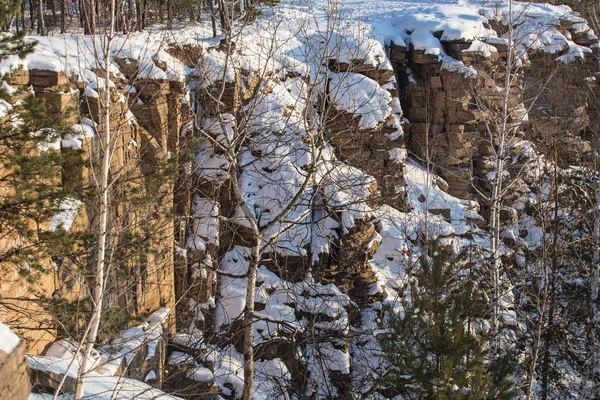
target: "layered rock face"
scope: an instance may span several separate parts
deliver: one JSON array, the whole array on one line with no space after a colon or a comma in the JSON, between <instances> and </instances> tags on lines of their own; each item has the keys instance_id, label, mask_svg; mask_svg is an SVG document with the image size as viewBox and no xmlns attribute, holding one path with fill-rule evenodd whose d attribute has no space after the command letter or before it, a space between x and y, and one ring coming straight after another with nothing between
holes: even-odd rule
<instances>
[{"instance_id":1,"label":"layered rock face","mask_svg":"<svg viewBox=\"0 0 600 400\"><path fill-rule=\"evenodd\" d=\"M170 87L167 80L138 82L136 76L122 76L118 77L111 76L110 131L114 139L114 147L111 163L111 176L117 179L111 196L110 227L113 242L110 246L145 246L147 250L142 258L136 257L124 262L120 261L121 268L111 270L107 287L107 307L124 310L134 317L162 307L174 305L174 260L173 256L174 220L168 211L173 207L176 175L158 177L156 168L167 163L170 154L179 154L179 128L185 112L181 109L182 85ZM78 161L64 169L61 175L56 177L56 184L86 197L87 187L94 187L96 178L94 166L102 152L96 133L105 129L102 111L105 100L104 91L91 84L86 87L80 81L69 79L64 72L31 69L17 72L8 81L11 88L22 95L10 96L6 99L16 107L30 89L35 97L45 103L47 116L56 120L56 125L70 128L72 132L52 145L64 154L75 153ZM34 296L43 296L73 302L88 297L84 273L77 265L84 259L70 260L48 257L44 262L46 272L41 275L41 284L32 290L16 275L2 281L2 291L8 297L14 297L18 307L33 308L31 314L35 318L25 317L23 326L41 329L28 331L24 334L30 341L29 352L41 352L55 333L53 315L48 314L33 301ZM53 232L59 228L69 231L83 233L96 225L97 214L92 197L89 201L64 200L65 216L57 215L53 221L42 221L42 229ZM18 325L19 315L4 308L4 319ZM12 241L19 238L4 238L4 246L10 249ZM151 204L144 204L144 198L154 199ZM127 176L126 180L118 181L119 176ZM132 238L139 238L142 242L132 242ZM137 123L136 114L143 123Z\"/></svg>"},{"instance_id":2,"label":"layered rock face","mask_svg":"<svg viewBox=\"0 0 600 400\"><path fill-rule=\"evenodd\" d=\"M585 153L585 128L597 126L596 107L584 90L597 91L591 33L567 18L551 32L566 39L548 54L543 46L527 57L517 53L512 61L522 63L504 97L507 59L506 23L490 15L496 31L470 38L447 37L442 29L408 27L389 43L387 55L379 41L336 32L324 42L321 35L309 36L302 45L329 42L341 53L317 46L320 60L295 59L286 52L268 53L269 46L250 34L232 50L222 43L177 45L148 56L115 55L110 87L110 130L117 138L111 173L125 177L112 197L111 224L115 245L146 247L143 257L123 258L120 270L109 273L108 308L123 310L135 320L163 307L172 308L171 315L151 315L142 325L128 321L128 330L100 350L110 356L93 371L108 378L122 375L144 380L190 399L239 398L243 381L243 319L252 247L258 238L247 223L252 218L263 231L254 305L253 339L255 344L257 397L282 398L295 394L311 398L348 398L357 393L370 393L388 366L382 359L375 331L381 328L384 310L396 307L407 286L409 269L418 264L425 242L435 238L450 248L459 246L482 224L475 188L485 191L498 128L497 114L506 100L511 111L507 123L519 126L508 155L516 160L538 156L521 139L545 139L571 129L563 140ZM59 184L93 183L93 166L101 152L95 132L103 132L104 71L89 69L93 76L70 79L66 73L43 70L18 71L9 83L17 89L32 85L35 96L46 101L49 115L76 125L75 133L60 142L60 151L81 154L79 167L64 171ZM45 276L41 292L72 301L86 297L83 278L66 262L47 261L58 265ZM75 211L68 230L83 230L97 223L92 202L68 206ZM37 387L55 387L60 377L44 371L44 357L59 358L53 353L35 358ZM567 88L574 93L568 105L554 99L553 92ZM519 216L510 197L502 219L514 222ZM549 125L548 112L560 117L564 125ZM52 339L56 329L46 317L47 341ZM545 107L529 108L532 96ZM515 162L508 171L518 173L523 164ZM17 288L11 279L1 293ZM132 337L140 349L126 348ZM406 159L409 152L425 166ZM8 101L15 104L21 97L9 95ZM29 351L42 352L43 342ZM429 168L444 178L431 177ZM157 169L172 172L156 176ZM14 296L27 295L25 287Z\"/></svg>"},{"instance_id":3,"label":"layered rock face","mask_svg":"<svg viewBox=\"0 0 600 400\"><path fill-rule=\"evenodd\" d=\"M24 341L20 341L18 337L8 329L8 327L0 322L0 334L3 342L0 346L0 393L4 397L16 400L24 400L28 398L31 389L28 366L25 358L26 344Z\"/></svg>"},{"instance_id":4,"label":"layered rock face","mask_svg":"<svg viewBox=\"0 0 600 400\"><path fill-rule=\"evenodd\" d=\"M590 150L584 131L597 126L598 115L596 111L595 90L598 48L596 37L582 20L568 10L556 11L550 19L533 6L523 6L514 12L512 43L507 38L509 19L507 10L483 8L480 13L488 17L492 25L486 33L469 38L468 28L466 38L456 38L456 31L440 22L429 34L419 30L407 35L409 45L391 40L389 48L390 59L398 78L401 103L411 124L408 149L420 159L434 165L434 171L446 180L448 193L463 199L476 198L475 188L485 188L491 166L487 160L498 147L497 136L502 127L501 114L504 100L508 111L507 130L512 130L509 139L515 143L523 139L546 141L559 134L564 156L579 157ZM507 72L511 75L508 87L506 80ZM562 121L561 127L556 126L557 119ZM416 29L409 23L406 30Z\"/></svg>"},{"instance_id":5,"label":"layered rock face","mask_svg":"<svg viewBox=\"0 0 600 400\"><path fill-rule=\"evenodd\" d=\"M341 160L351 165L362 169L375 178L381 198L379 202L403 210L407 210L406 196L403 185L403 163L406 157L404 151L404 119L398 98L396 83L391 65L382 55L373 66L360 58L361 54L355 54L356 59L349 59L347 63L329 59L330 69L334 72L328 86L328 96L334 107L328 120L330 140ZM379 102L387 102L391 104L393 114L388 116L384 121L376 124L362 120L363 114L376 113L377 106L369 108L370 103L376 104ZM367 102L365 104L355 103L349 104L345 97L354 90L358 91L365 90Z\"/></svg>"}]
</instances>

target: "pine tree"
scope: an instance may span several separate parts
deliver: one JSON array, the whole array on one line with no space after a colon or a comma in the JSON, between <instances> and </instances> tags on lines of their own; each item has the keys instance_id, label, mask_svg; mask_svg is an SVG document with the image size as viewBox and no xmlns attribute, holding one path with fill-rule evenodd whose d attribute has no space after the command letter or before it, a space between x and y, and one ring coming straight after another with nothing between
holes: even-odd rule
<instances>
[{"instance_id":1,"label":"pine tree","mask_svg":"<svg viewBox=\"0 0 600 400\"><path fill-rule=\"evenodd\" d=\"M45 116L45 105L31 96L23 100L23 105L15 108L0 122L1 129L0 138L0 187L4 193L0 198L0 239L11 242L12 246L0 249L0 264L3 272L14 269L29 281L35 280L36 272L41 272L43 258L50 256L55 249L52 243L56 236L49 233L46 225L59 210L62 200L73 194L71 188L61 184L62 171L79 162L77 153L60 153L60 139L67 131Z\"/></svg>"},{"instance_id":2,"label":"pine tree","mask_svg":"<svg viewBox=\"0 0 600 400\"><path fill-rule=\"evenodd\" d=\"M26 30L22 29L13 33L9 33L12 24L20 12L21 5L21 1L12 1L0 0L0 26L4 33L0 34L0 61L12 55L16 55L23 59L28 54L32 52L37 42L31 40L27 41L25 40Z\"/></svg>"},{"instance_id":3,"label":"pine tree","mask_svg":"<svg viewBox=\"0 0 600 400\"><path fill-rule=\"evenodd\" d=\"M423 256L402 301L402 314L387 310L385 333L378 336L384 354L391 367L380 383L406 398L435 399L489 399L511 398L510 383L499 374L492 374L484 359L483 337L474 326L476 321L481 323L487 308L487 301L476 280L462 267L465 263L454 257L434 243L430 256Z\"/></svg>"}]
</instances>

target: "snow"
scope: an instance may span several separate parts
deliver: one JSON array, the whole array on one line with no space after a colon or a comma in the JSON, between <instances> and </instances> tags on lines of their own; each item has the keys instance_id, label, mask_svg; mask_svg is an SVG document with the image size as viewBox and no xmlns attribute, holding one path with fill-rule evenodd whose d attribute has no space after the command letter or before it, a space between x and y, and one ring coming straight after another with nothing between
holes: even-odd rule
<instances>
[{"instance_id":1,"label":"snow","mask_svg":"<svg viewBox=\"0 0 600 400\"><path fill-rule=\"evenodd\" d=\"M185 364L193 364L194 362L194 357L191 355L187 353L178 351L173 351L170 356L167 363L168 365L177 366Z\"/></svg>"},{"instance_id":2,"label":"snow","mask_svg":"<svg viewBox=\"0 0 600 400\"><path fill-rule=\"evenodd\" d=\"M119 336L113 340L110 344L102 346L99 350L103 359L103 364L98 370L99 374L110 376L115 375L121 365L128 365L142 348L146 347L146 359L152 358L156 353L156 345L163 332L162 325L166 320L170 313L170 308L162 308L155 311L141 324L120 332Z\"/></svg>"},{"instance_id":3,"label":"snow","mask_svg":"<svg viewBox=\"0 0 600 400\"><path fill-rule=\"evenodd\" d=\"M203 335L198 336L184 333L177 333L172 337L171 342L176 345L193 349L197 349L201 348L203 341Z\"/></svg>"},{"instance_id":4,"label":"snow","mask_svg":"<svg viewBox=\"0 0 600 400\"><path fill-rule=\"evenodd\" d=\"M186 377L193 380L200 382L208 382L214 380L214 376L213 372L209 369L205 367L201 366L196 366L186 372Z\"/></svg>"},{"instance_id":5,"label":"snow","mask_svg":"<svg viewBox=\"0 0 600 400\"><path fill-rule=\"evenodd\" d=\"M191 228L191 233L188 239L187 249L202 250L206 250L206 243L218 246L219 240L219 223L218 219L219 215L219 204L215 201L210 199L194 196L192 203L192 212L193 220Z\"/></svg>"},{"instance_id":6,"label":"snow","mask_svg":"<svg viewBox=\"0 0 600 400\"><path fill-rule=\"evenodd\" d=\"M232 56L220 51L211 48L199 61L199 65L197 66L198 72L202 78L200 88L206 89L218 82L235 82L235 71L233 65L235 61Z\"/></svg>"},{"instance_id":7,"label":"snow","mask_svg":"<svg viewBox=\"0 0 600 400\"><path fill-rule=\"evenodd\" d=\"M381 70L390 70L392 69L381 43L371 37L359 26L354 26L347 32L318 32L308 40L316 44L315 53L320 55L326 59L333 59L340 63L352 65L359 64L365 64Z\"/></svg>"},{"instance_id":8,"label":"snow","mask_svg":"<svg viewBox=\"0 0 600 400\"><path fill-rule=\"evenodd\" d=\"M214 367L214 373L215 381L225 395L230 395L233 389L239 397L243 390L243 356L235 350L234 346L228 346L217 352L207 355L207 359L213 363Z\"/></svg>"},{"instance_id":9,"label":"snow","mask_svg":"<svg viewBox=\"0 0 600 400\"><path fill-rule=\"evenodd\" d=\"M51 400L55 399L53 394L35 393L31 392L27 400ZM64 400L64 395L60 395L56 397L59 400Z\"/></svg>"},{"instance_id":10,"label":"snow","mask_svg":"<svg viewBox=\"0 0 600 400\"><path fill-rule=\"evenodd\" d=\"M67 198L62 200L59 207L59 211L54 215L52 220L50 223L49 230L52 232L56 231L59 227L66 231L70 230L82 204L80 200L72 198Z\"/></svg>"},{"instance_id":11,"label":"snow","mask_svg":"<svg viewBox=\"0 0 600 400\"><path fill-rule=\"evenodd\" d=\"M480 215L476 212L472 203L456 198L434 186L434 178L433 174L427 172L426 168L411 160L406 163L405 179L407 184L408 200L412 207L424 213L432 209L448 209L450 212L450 223L447 224L441 221L441 216L431 215L432 221L438 221L436 228L432 228L440 234L447 236L452 232L459 234L469 231L472 227L470 223L482 219Z\"/></svg>"},{"instance_id":12,"label":"snow","mask_svg":"<svg viewBox=\"0 0 600 400\"><path fill-rule=\"evenodd\" d=\"M462 51L465 52L472 53L476 53L486 58L491 57L493 53L498 53L498 50L493 46L489 44L476 39L471 43L468 49Z\"/></svg>"},{"instance_id":13,"label":"snow","mask_svg":"<svg viewBox=\"0 0 600 400\"><path fill-rule=\"evenodd\" d=\"M20 339L17 335L10 331L8 327L1 322L0 323L0 350L4 351L5 353L10 354L16 347L20 343Z\"/></svg>"},{"instance_id":14,"label":"snow","mask_svg":"<svg viewBox=\"0 0 600 400\"><path fill-rule=\"evenodd\" d=\"M295 132L301 132L304 130L303 117L303 112L306 106L306 93L307 85L301 78L289 79L284 82L279 82L276 80L268 80L261 87L258 94L250 104L245 107L249 115L249 124L251 129L260 130L267 129L274 133L282 132L288 130Z\"/></svg>"},{"instance_id":15,"label":"snow","mask_svg":"<svg viewBox=\"0 0 600 400\"><path fill-rule=\"evenodd\" d=\"M181 63L166 53L165 48L172 44L183 45L188 44L206 48L215 42L210 27L199 24L189 24L184 27L176 27L172 32L159 28L150 27L144 32L130 32L125 35L117 34L111 44L110 53L111 65L109 70L117 76L121 76L113 58L137 60L139 64L141 78L174 80L183 81L185 77ZM11 56L0 62L0 73L4 74L21 67L26 70L35 70L64 71L67 76L75 75L83 82L91 83L90 89L102 88L104 83L102 78L97 78L91 70L103 67L105 48L103 38L99 36L88 36L65 34L42 37L29 37L25 40L38 40L34 53L28 55L22 60L15 56ZM155 61L167 64L166 72L156 66Z\"/></svg>"},{"instance_id":16,"label":"snow","mask_svg":"<svg viewBox=\"0 0 600 400\"><path fill-rule=\"evenodd\" d=\"M84 90L84 91L83 95L88 98L99 98L99 93L90 85L88 85Z\"/></svg>"},{"instance_id":17,"label":"snow","mask_svg":"<svg viewBox=\"0 0 600 400\"><path fill-rule=\"evenodd\" d=\"M0 99L0 118L3 118L9 115L13 110L13 108L11 104L10 104L6 101L2 99Z\"/></svg>"},{"instance_id":18,"label":"snow","mask_svg":"<svg viewBox=\"0 0 600 400\"><path fill-rule=\"evenodd\" d=\"M558 27L563 23L568 22L573 23L574 32L587 32L594 34L583 20L567 6L563 5L555 6L547 4L540 4L513 2L511 15L507 4L501 3L484 7L481 10L482 15L491 20L499 21L505 25L511 23L515 26L513 42L517 45L517 53L521 58L526 59L526 53L540 50L551 54L555 54L566 51L568 55L559 57L558 61L570 62L581 56L586 52L559 31Z\"/></svg>"},{"instance_id":19,"label":"snow","mask_svg":"<svg viewBox=\"0 0 600 400\"><path fill-rule=\"evenodd\" d=\"M95 129L97 125L95 122L88 118L83 118L80 124L74 124L70 129L75 133L71 134L67 134L63 140L62 138L61 144L62 148L70 148L74 150L81 150L83 145L83 140L90 138L95 137Z\"/></svg>"},{"instance_id":20,"label":"snow","mask_svg":"<svg viewBox=\"0 0 600 400\"><path fill-rule=\"evenodd\" d=\"M5 81L3 81L1 87L0 85L0 90L9 95L12 95L16 93L17 91L18 90L11 86Z\"/></svg>"},{"instance_id":21,"label":"snow","mask_svg":"<svg viewBox=\"0 0 600 400\"><path fill-rule=\"evenodd\" d=\"M464 3L459 2L446 4L433 4L425 2L420 5L419 10L415 12L414 8L409 8L405 15L400 16L393 22L393 26L396 27L396 32L408 31L412 32L420 29L432 32L441 32L441 39L446 41L461 40L471 41L480 38L493 34L489 29L485 28L484 24L486 20L483 16L479 14L477 7ZM407 42L411 42L410 38Z\"/></svg>"},{"instance_id":22,"label":"snow","mask_svg":"<svg viewBox=\"0 0 600 400\"><path fill-rule=\"evenodd\" d=\"M156 381L157 378L156 373L154 370L150 370L144 379L144 382L155 381Z\"/></svg>"},{"instance_id":23,"label":"snow","mask_svg":"<svg viewBox=\"0 0 600 400\"><path fill-rule=\"evenodd\" d=\"M343 231L346 232L355 225L356 221L366 219L370 214L372 210L366 203L372 195L370 188L375 179L357 168L349 166L340 162L325 162L320 166L319 175L323 182L324 187L323 194L328 204L341 212L342 215L341 219Z\"/></svg>"},{"instance_id":24,"label":"snow","mask_svg":"<svg viewBox=\"0 0 600 400\"><path fill-rule=\"evenodd\" d=\"M425 26L419 26L411 33L410 37L411 43L415 50L424 50L424 54L441 55L444 53L441 43L437 38L433 36L432 32Z\"/></svg>"},{"instance_id":25,"label":"snow","mask_svg":"<svg viewBox=\"0 0 600 400\"><path fill-rule=\"evenodd\" d=\"M351 114L358 116L360 119L359 127L362 129L374 129L392 114L392 110L391 106L392 98L389 92L381 88L377 82L363 75L356 73L331 73L329 76L329 91L333 104L338 108Z\"/></svg>"},{"instance_id":26,"label":"snow","mask_svg":"<svg viewBox=\"0 0 600 400\"><path fill-rule=\"evenodd\" d=\"M84 396L90 398L101 400L128 400L133 398L143 400L159 399L162 400L182 400L178 397L168 395L161 391L143 382L132 379L119 376L104 376L91 370L84 378L86 382ZM69 368L70 360L51 357L28 355L26 357L30 368L62 375L68 371L68 376L76 380L77 374L76 369Z\"/></svg>"},{"instance_id":27,"label":"snow","mask_svg":"<svg viewBox=\"0 0 600 400\"><path fill-rule=\"evenodd\" d=\"M247 280L246 278L235 278L222 274L218 279L218 287L219 295L215 310L215 325L218 329L222 325L231 323L231 322L242 315L246 302Z\"/></svg>"},{"instance_id":28,"label":"snow","mask_svg":"<svg viewBox=\"0 0 600 400\"><path fill-rule=\"evenodd\" d=\"M575 61L579 59L585 59L585 54L591 54L592 50L586 47L580 46L574 43L569 41L569 48L567 53L563 55L556 58L556 60L565 63L569 63Z\"/></svg>"},{"instance_id":29,"label":"snow","mask_svg":"<svg viewBox=\"0 0 600 400\"><path fill-rule=\"evenodd\" d=\"M268 360L260 360L255 363L255 379L254 392L252 398L256 400L285 400L291 398L286 389L290 385L292 377L285 363L279 358Z\"/></svg>"},{"instance_id":30,"label":"snow","mask_svg":"<svg viewBox=\"0 0 600 400\"><path fill-rule=\"evenodd\" d=\"M405 161L406 161L408 157L408 153L406 149L400 148L395 148L388 151L389 155L389 159L394 163L396 164L403 165Z\"/></svg>"},{"instance_id":31,"label":"snow","mask_svg":"<svg viewBox=\"0 0 600 400\"><path fill-rule=\"evenodd\" d=\"M208 141L204 141L200 146L196 153L196 164L198 167L198 177L203 180L215 182L223 182L227 177L229 166L229 162L225 155L215 152L215 147Z\"/></svg>"},{"instance_id":32,"label":"snow","mask_svg":"<svg viewBox=\"0 0 600 400\"><path fill-rule=\"evenodd\" d=\"M248 271L250 256L250 248L236 245L224 255L219 268L219 272L229 275L240 277L242 277L246 275Z\"/></svg>"}]
</instances>

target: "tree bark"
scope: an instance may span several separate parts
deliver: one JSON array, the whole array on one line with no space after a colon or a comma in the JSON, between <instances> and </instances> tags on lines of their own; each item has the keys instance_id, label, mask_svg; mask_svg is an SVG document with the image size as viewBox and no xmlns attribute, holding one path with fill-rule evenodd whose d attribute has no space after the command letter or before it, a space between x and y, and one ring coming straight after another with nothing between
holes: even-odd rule
<instances>
[{"instance_id":1,"label":"tree bark","mask_svg":"<svg viewBox=\"0 0 600 400\"><path fill-rule=\"evenodd\" d=\"M495 164L494 171L495 175L492 184L490 227L492 233L491 250L493 259L492 264L491 278L492 284L492 295L490 299L490 305L491 317L490 321L491 331L491 354L492 358L497 358L499 349L499 316L500 282L502 263L500 256L501 237L500 236L500 213L502 205L505 146L508 134L509 104L509 100L513 70L512 58L514 53L513 44L513 32L512 23L508 23L508 36L507 59L505 67L504 90L498 137L498 146L495 152ZM509 15L512 16L512 0L509 0ZM493 136L490 139L493 145Z\"/></svg>"},{"instance_id":2,"label":"tree bark","mask_svg":"<svg viewBox=\"0 0 600 400\"><path fill-rule=\"evenodd\" d=\"M548 400L548 394L550 367L550 347L552 346L554 329L553 328L556 303L556 278L559 262L558 242L559 232L559 196L558 189L559 185L558 174L558 168L555 166L558 165L558 145L557 138L554 137L553 149L554 153L554 161L555 165L553 173L554 187L554 209L552 225L553 238L552 247L552 262L550 274L550 293L548 294L550 303L548 313L548 321L544 338L544 353L542 363L542 372L541 399Z\"/></svg>"},{"instance_id":3,"label":"tree bark","mask_svg":"<svg viewBox=\"0 0 600 400\"><path fill-rule=\"evenodd\" d=\"M49 0L49 5L52 13L53 21L51 22L53 22L52 26L55 23L56 19L56 9L54 0Z\"/></svg>"},{"instance_id":4,"label":"tree bark","mask_svg":"<svg viewBox=\"0 0 600 400\"><path fill-rule=\"evenodd\" d=\"M38 9L39 13L39 17L38 32L41 36L45 36L46 35L46 31L44 18L43 1L44 0L38 0L38 4L39 8Z\"/></svg>"},{"instance_id":5,"label":"tree bark","mask_svg":"<svg viewBox=\"0 0 600 400\"><path fill-rule=\"evenodd\" d=\"M84 33L88 35L92 35L95 34L95 27L96 23L95 14L95 0L82 0L81 4L82 6L83 15Z\"/></svg>"},{"instance_id":6,"label":"tree bark","mask_svg":"<svg viewBox=\"0 0 600 400\"><path fill-rule=\"evenodd\" d=\"M35 20L36 18L34 16L35 14L33 10L35 10L34 0L29 0L30 18L30 30L32 33L35 27Z\"/></svg>"},{"instance_id":7,"label":"tree bark","mask_svg":"<svg viewBox=\"0 0 600 400\"><path fill-rule=\"evenodd\" d=\"M167 27L170 31L172 29L173 17L173 13L172 6L173 8L172 2L171 0L167 0Z\"/></svg>"},{"instance_id":8,"label":"tree bark","mask_svg":"<svg viewBox=\"0 0 600 400\"><path fill-rule=\"evenodd\" d=\"M26 26L25 17L26 10L25 1L23 0L21 2L21 26L23 30L26 30Z\"/></svg>"},{"instance_id":9,"label":"tree bark","mask_svg":"<svg viewBox=\"0 0 600 400\"><path fill-rule=\"evenodd\" d=\"M219 8L219 14L221 25L221 29L226 41L230 41L230 35L229 24L228 26L229 19L227 7L226 2L223 0L218 0Z\"/></svg>"},{"instance_id":10,"label":"tree bark","mask_svg":"<svg viewBox=\"0 0 600 400\"><path fill-rule=\"evenodd\" d=\"M67 33L66 32L66 8L65 4L66 0L60 0L60 9L61 19L60 24L61 28L61 34Z\"/></svg>"},{"instance_id":11,"label":"tree bark","mask_svg":"<svg viewBox=\"0 0 600 400\"><path fill-rule=\"evenodd\" d=\"M104 124L101 141L103 150L101 163L100 178L100 193L98 239L98 247L96 255L96 266L94 276L92 295L93 309L91 319L89 323L91 327L86 338L82 364L78 373L75 400L80 400L84 397L85 389L85 377L88 369L91 365L91 354L96 341L103 309L103 300L105 281L104 277L107 267L108 216L109 208L109 184L110 166L112 155L112 146L110 124L111 98L110 85L110 57L111 45L114 33L116 0L112 0L110 26L104 52L104 68L105 72L102 114Z\"/></svg>"},{"instance_id":12,"label":"tree bark","mask_svg":"<svg viewBox=\"0 0 600 400\"><path fill-rule=\"evenodd\" d=\"M211 22L212 29L213 33L213 37L217 37L216 20L216 15L213 3L213 0L206 0L207 3L209 7Z\"/></svg>"},{"instance_id":13,"label":"tree bark","mask_svg":"<svg viewBox=\"0 0 600 400\"><path fill-rule=\"evenodd\" d=\"M247 277L248 283L246 294L246 302L244 314L244 341L243 345L244 367L244 384L242 398L244 400L251 400L253 391L254 373L253 329L254 307L254 300L256 289L256 283L257 271L260 261L260 253L262 242L260 234L255 234L255 240L252 248Z\"/></svg>"}]
</instances>

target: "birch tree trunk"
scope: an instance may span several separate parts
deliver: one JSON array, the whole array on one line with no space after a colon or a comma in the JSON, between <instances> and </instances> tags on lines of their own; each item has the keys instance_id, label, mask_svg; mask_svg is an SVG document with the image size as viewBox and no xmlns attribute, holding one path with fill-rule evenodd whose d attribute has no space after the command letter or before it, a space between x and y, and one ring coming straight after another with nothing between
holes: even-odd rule
<instances>
[{"instance_id":1,"label":"birch tree trunk","mask_svg":"<svg viewBox=\"0 0 600 400\"><path fill-rule=\"evenodd\" d=\"M502 97L502 106L497 135L498 144L495 153L494 171L495 175L492 180L491 207L489 222L492 235L491 241L492 265L491 277L492 285L492 294L490 301L491 353L492 358L497 358L499 346L499 314L500 282L502 263L500 256L501 237L500 232L500 213L502 205L503 189L503 184L505 149L509 128L508 123L510 112L509 106L513 69L513 57L514 51L513 47L512 0L508 0L509 12L507 59L505 66L505 73ZM494 138L490 134L490 139L494 144Z\"/></svg>"},{"instance_id":2,"label":"birch tree trunk","mask_svg":"<svg viewBox=\"0 0 600 400\"><path fill-rule=\"evenodd\" d=\"M257 271L260 261L262 241L261 235L255 231L255 240L252 248L249 266L247 276L248 284L246 294L246 301L243 324L244 324L244 340L243 345L244 367L244 384L242 398L244 400L252 400L254 377L254 362L253 339L253 320L255 308L254 305L254 300L256 289L256 283Z\"/></svg>"},{"instance_id":3,"label":"birch tree trunk","mask_svg":"<svg viewBox=\"0 0 600 400\"><path fill-rule=\"evenodd\" d=\"M109 194L109 186L110 164L112 156L112 147L110 125L111 97L110 90L110 52L114 31L115 9L115 0L111 0L111 15L110 26L104 52L104 68L105 72L104 87L104 99L101 112L104 125L101 135L101 141L102 155L99 186L100 194L98 236L98 247L96 257L96 264L92 294L93 311L90 321L90 329L86 337L82 363L78 372L75 400L82 400L85 390L85 378L92 361L90 357L97 338L103 307L103 298L105 282L108 230Z\"/></svg>"}]
</instances>

